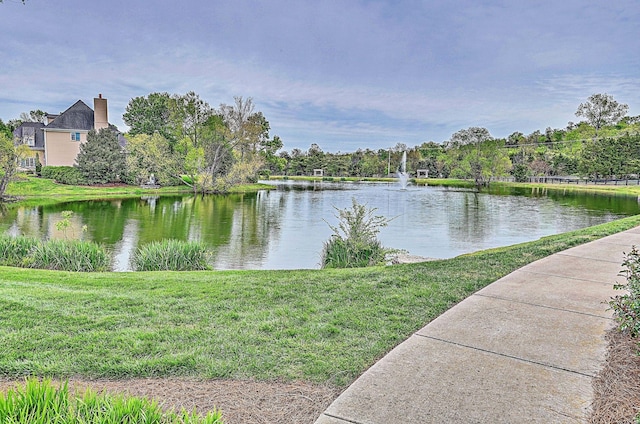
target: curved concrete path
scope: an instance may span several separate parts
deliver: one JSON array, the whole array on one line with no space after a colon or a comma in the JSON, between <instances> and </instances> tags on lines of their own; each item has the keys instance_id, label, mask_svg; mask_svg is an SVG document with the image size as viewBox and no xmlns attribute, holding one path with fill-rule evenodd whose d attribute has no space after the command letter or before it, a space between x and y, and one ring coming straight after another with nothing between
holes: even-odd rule
<instances>
[{"instance_id":1,"label":"curved concrete path","mask_svg":"<svg viewBox=\"0 0 640 424\"><path fill-rule=\"evenodd\" d=\"M624 255L634 245L640 245L640 227L629 230L558 253L528 265L500 279L461 302L414 334L369 369L339 396L317 420L316 424L461 423L586 423L593 394L592 380L601 368L606 352L605 332L614 325L606 302L614 295L623 293L613 291L613 283L626 281L619 274Z\"/></svg>"}]
</instances>

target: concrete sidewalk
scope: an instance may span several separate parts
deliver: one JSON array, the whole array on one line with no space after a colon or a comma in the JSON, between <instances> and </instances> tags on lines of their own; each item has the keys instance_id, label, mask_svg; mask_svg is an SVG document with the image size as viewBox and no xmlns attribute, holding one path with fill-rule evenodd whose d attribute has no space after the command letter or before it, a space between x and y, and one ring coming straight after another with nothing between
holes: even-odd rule
<instances>
[{"instance_id":1,"label":"concrete sidewalk","mask_svg":"<svg viewBox=\"0 0 640 424\"><path fill-rule=\"evenodd\" d=\"M446 312L403 342L368 370L339 396L317 420L315 424L464 423L586 423L593 394L592 380L601 368L606 352L605 332L614 325L607 303L611 296L623 293L612 290L614 281L625 282L619 275L624 255L634 245L640 245L640 227L626 231L555 254L526 266L491 284Z\"/></svg>"}]
</instances>

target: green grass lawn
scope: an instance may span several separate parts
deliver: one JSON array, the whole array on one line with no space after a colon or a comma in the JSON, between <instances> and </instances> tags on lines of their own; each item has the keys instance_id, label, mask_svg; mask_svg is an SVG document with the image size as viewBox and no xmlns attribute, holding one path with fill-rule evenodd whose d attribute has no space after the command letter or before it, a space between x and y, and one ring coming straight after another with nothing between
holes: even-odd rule
<instances>
[{"instance_id":1,"label":"green grass lawn","mask_svg":"<svg viewBox=\"0 0 640 424\"><path fill-rule=\"evenodd\" d=\"M94 377L189 376L199 378L232 378L274 380L303 380L345 386L383 355L418 329L470 294L525 264L566 248L639 225L640 215L523 244L465 255L453 259L416 264L345 270L154 272L120 273L75 273L0 267L0 375L10 377L32 375L64 378L73 376Z\"/></svg>"},{"instance_id":2,"label":"green grass lawn","mask_svg":"<svg viewBox=\"0 0 640 424\"><path fill-rule=\"evenodd\" d=\"M45 179L21 174L8 185L6 196L13 196L21 199L23 204L31 202L41 204L48 202L83 200L98 198L131 197L138 197L144 195L161 195L181 193L189 194L193 192L193 188L185 186L162 187L158 189L151 189L134 186L123 185L115 186L80 186L59 184L50 179ZM235 193L255 191L272 187L264 184L246 184L235 186L231 192Z\"/></svg>"}]
</instances>

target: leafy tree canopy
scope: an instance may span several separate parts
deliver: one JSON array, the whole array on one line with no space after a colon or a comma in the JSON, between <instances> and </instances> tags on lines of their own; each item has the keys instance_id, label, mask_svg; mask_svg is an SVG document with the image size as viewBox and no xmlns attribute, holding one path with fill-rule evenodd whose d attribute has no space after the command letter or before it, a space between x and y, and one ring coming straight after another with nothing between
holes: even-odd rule
<instances>
[{"instance_id":1,"label":"leafy tree canopy","mask_svg":"<svg viewBox=\"0 0 640 424\"><path fill-rule=\"evenodd\" d=\"M628 110L628 105L619 103L612 96L605 93L605 94L592 94L585 103L580 104L575 114L576 116L585 118L589 124L595 128L596 136L602 127L616 124L625 116Z\"/></svg>"},{"instance_id":2,"label":"leafy tree canopy","mask_svg":"<svg viewBox=\"0 0 640 424\"><path fill-rule=\"evenodd\" d=\"M47 113L39 109L35 110L33 110L28 113L24 112L20 114L19 120L22 122L35 122L46 123L46 117Z\"/></svg>"},{"instance_id":3,"label":"leafy tree canopy","mask_svg":"<svg viewBox=\"0 0 640 424\"><path fill-rule=\"evenodd\" d=\"M446 143L448 147L452 147L468 145L476 145L481 143L493 139L489 132L486 128L478 127L470 127L467 129L459 130L451 136L450 140Z\"/></svg>"},{"instance_id":4,"label":"leafy tree canopy","mask_svg":"<svg viewBox=\"0 0 640 424\"><path fill-rule=\"evenodd\" d=\"M171 103L169 93L152 93L145 97L136 97L130 100L123 115L123 120L130 128L129 135L134 136L141 134L152 135L157 132L168 140L174 140L174 136L171 127L170 119L171 113L170 109Z\"/></svg>"}]
</instances>

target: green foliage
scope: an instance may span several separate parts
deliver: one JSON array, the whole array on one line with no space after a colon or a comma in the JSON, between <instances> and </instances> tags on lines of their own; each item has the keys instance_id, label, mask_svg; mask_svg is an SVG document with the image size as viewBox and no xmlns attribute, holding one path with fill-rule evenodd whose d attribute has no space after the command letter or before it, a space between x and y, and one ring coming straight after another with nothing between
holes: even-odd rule
<instances>
[{"instance_id":1,"label":"green foliage","mask_svg":"<svg viewBox=\"0 0 640 424\"><path fill-rule=\"evenodd\" d=\"M633 337L638 337L640 334L640 252L638 252L637 247L633 246L630 252L627 253L622 264L624 268L620 275L625 277L627 281L626 284L615 284L614 288L618 290L625 290L629 293L613 297L609 304L614 312L618 327L620 331L627 332Z\"/></svg>"},{"instance_id":2,"label":"green foliage","mask_svg":"<svg viewBox=\"0 0 640 424\"><path fill-rule=\"evenodd\" d=\"M0 238L0 265L44 269L84 272L103 271L109 270L110 264L110 258L107 252L100 246L94 243L85 241L59 240L42 241L27 237L12 237L3 234Z\"/></svg>"},{"instance_id":3,"label":"green foliage","mask_svg":"<svg viewBox=\"0 0 640 424\"><path fill-rule=\"evenodd\" d=\"M353 197L351 209L342 210L335 208L338 213L336 217L339 221L338 226L329 225L335 234L324 244L321 262L322 268L348 268L380 265L384 264L386 257L390 250L383 247L377 238L380 229L388 225L389 219L374 215L376 209L358 203Z\"/></svg>"},{"instance_id":4,"label":"green foliage","mask_svg":"<svg viewBox=\"0 0 640 424\"><path fill-rule=\"evenodd\" d=\"M80 145L80 150L76 159L76 166L89 185L102 184L121 181L124 175L126 168L125 153L119 143L117 134L109 128L103 128L98 131L92 130L87 134L87 142Z\"/></svg>"},{"instance_id":5,"label":"green foliage","mask_svg":"<svg viewBox=\"0 0 640 424\"><path fill-rule=\"evenodd\" d=\"M138 185L147 183L153 175L157 184L169 186L181 184L178 178L181 170L180 160L176 152L172 151L169 141L159 133L154 133L153 135L141 134L128 138L126 148L126 174L125 181L130 184Z\"/></svg>"},{"instance_id":6,"label":"green foliage","mask_svg":"<svg viewBox=\"0 0 640 424\"><path fill-rule=\"evenodd\" d=\"M35 158L35 172L37 176L41 176L42 170L42 163L40 162L40 158L38 153L36 153Z\"/></svg>"},{"instance_id":7,"label":"green foliage","mask_svg":"<svg viewBox=\"0 0 640 424\"><path fill-rule=\"evenodd\" d=\"M136 97L130 100L123 115L123 120L130 128L128 135L133 136L144 134L151 136L157 133L168 141L171 145L175 144L175 135L171 125L171 96L166 93L151 93L146 97Z\"/></svg>"},{"instance_id":8,"label":"green foliage","mask_svg":"<svg viewBox=\"0 0 640 424\"><path fill-rule=\"evenodd\" d=\"M518 164L513 167L513 175L515 179L516 182L523 182L528 181L528 177L527 173L528 171L528 167L524 164Z\"/></svg>"},{"instance_id":9,"label":"green foliage","mask_svg":"<svg viewBox=\"0 0 640 424\"><path fill-rule=\"evenodd\" d=\"M70 395L68 388L68 383L64 383L56 387L49 380L39 381L31 377L21 386L10 389L6 393L0 393L0 423L29 424L138 424L222 424L222 415L220 411L215 410L200 418L195 412L189 413L183 409L180 414L173 412L164 412L156 401L150 401L144 398L117 396L106 394L98 394L90 390L85 391L82 396Z\"/></svg>"},{"instance_id":10,"label":"green foliage","mask_svg":"<svg viewBox=\"0 0 640 424\"><path fill-rule=\"evenodd\" d=\"M71 219L73 215L73 211L66 210L61 212L62 219L55 224L56 229L63 233L65 240L67 237L67 231L71 224ZM87 226L85 225L82 229L83 233L87 231Z\"/></svg>"},{"instance_id":11,"label":"green foliage","mask_svg":"<svg viewBox=\"0 0 640 424\"><path fill-rule=\"evenodd\" d=\"M51 179L61 184L72 185L86 185L88 182L78 168L70 166L44 166L42 169L42 178Z\"/></svg>"},{"instance_id":12,"label":"green foliage","mask_svg":"<svg viewBox=\"0 0 640 424\"><path fill-rule=\"evenodd\" d=\"M132 258L132 268L137 271L193 271L210 269L208 262L208 251L204 244L196 242L188 242L171 239L146 244L137 249Z\"/></svg>"},{"instance_id":13,"label":"green foliage","mask_svg":"<svg viewBox=\"0 0 640 424\"><path fill-rule=\"evenodd\" d=\"M10 125L5 123L4 123L2 119L0 119L0 134L4 134L8 139L12 139L13 137L12 129Z\"/></svg>"},{"instance_id":14,"label":"green foliage","mask_svg":"<svg viewBox=\"0 0 640 424\"><path fill-rule=\"evenodd\" d=\"M587 175L596 178L624 178L628 176L637 174L640 170L640 135L629 135L627 134L620 137L612 138L598 138L585 142L580 159L579 169L583 175Z\"/></svg>"},{"instance_id":15,"label":"green foliage","mask_svg":"<svg viewBox=\"0 0 640 424\"><path fill-rule=\"evenodd\" d=\"M13 237L6 235L0 235L0 265L9 266L14 266L19 267L24 265L25 258L27 258L36 247L41 242L34 238L28 237Z\"/></svg>"},{"instance_id":16,"label":"green foliage","mask_svg":"<svg viewBox=\"0 0 640 424\"><path fill-rule=\"evenodd\" d=\"M3 197L9 182L16 171L17 167L17 154L16 149L13 143L12 137L7 136L4 132L0 132L0 199Z\"/></svg>"},{"instance_id":17,"label":"green foliage","mask_svg":"<svg viewBox=\"0 0 640 424\"><path fill-rule=\"evenodd\" d=\"M615 125L625 116L628 110L628 105L618 103L613 96L606 94L592 94L585 103L580 104L575 114L576 116L586 118L588 123L595 128L595 134L597 137L601 128L608 125Z\"/></svg>"},{"instance_id":18,"label":"green foliage","mask_svg":"<svg viewBox=\"0 0 640 424\"><path fill-rule=\"evenodd\" d=\"M234 164L226 175L216 178L213 187L213 191L220 193L226 193L234 186L239 184L254 183L258 182L258 174L262 164L261 160L256 157L252 160L248 160L243 162L237 162Z\"/></svg>"},{"instance_id":19,"label":"green foliage","mask_svg":"<svg viewBox=\"0 0 640 424\"><path fill-rule=\"evenodd\" d=\"M31 268L80 272L95 272L108 271L110 267L110 257L104 248L95 243L87 241L71 240L50 240L37 244L29 257L25 259L26 265Z\"/></svg>"},{"instance_id":20,"label":"green foliage","mask_svg":"<svg viewBox=\"0 0 640 424\"><path fill-rule=\"evenodd\" d=\"M351 268L373 266L383 264L386 258L387 252L380 242L375 240L365 245L355 248L342 238L333 237L324 244L322 255L322 268Z\"/></svg>"}]
</instances>

